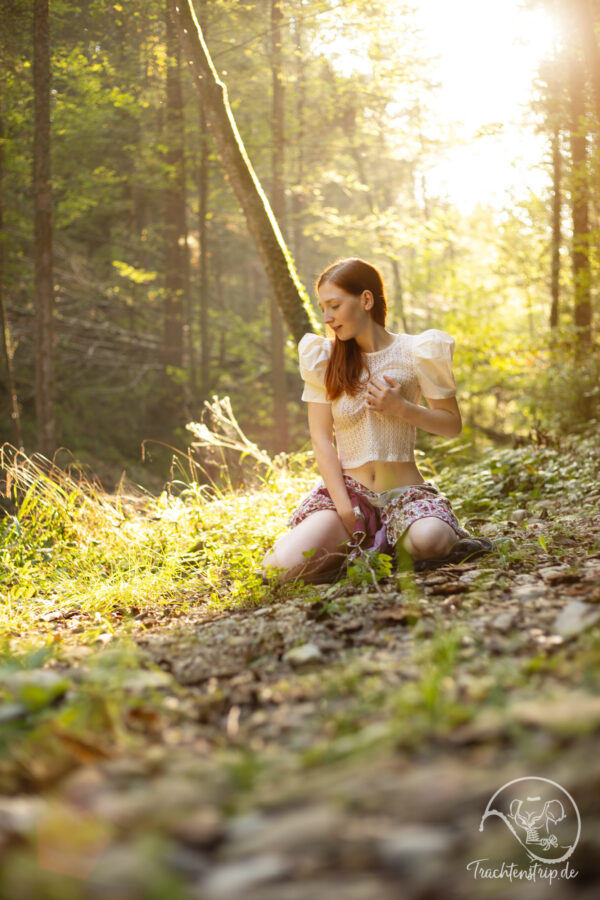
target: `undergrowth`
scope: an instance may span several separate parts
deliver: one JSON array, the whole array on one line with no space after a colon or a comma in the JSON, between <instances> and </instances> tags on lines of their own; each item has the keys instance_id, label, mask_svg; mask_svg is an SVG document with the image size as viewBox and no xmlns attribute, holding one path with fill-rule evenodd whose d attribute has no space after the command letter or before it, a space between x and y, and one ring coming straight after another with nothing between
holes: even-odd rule
<instances>
[{"instance_id":1,"label":"undergrowth","mask_svg":"<svg viewBox=\"0 0 600 900\"><path fill-rule=\"evenodd\" d=\"M313 596L314 588L298 585L274 588L264 585L257 573L263 556L279 534L286 531L287 517L318 476L311 453L280 455L273 460L244 438L227 400L212 399L213 427L189 425L196 439L191 452L174 457L173 478L157 497L124 482L112 495L74 466L66 470L39 456L29 457L5 444L0 455L5 514L0 519L0 631L17 642L52 630L51 622L73 609L90 615L90 637L113 630L148 606L199 603L214 607L261 604L291 590ZM433 478L450 498L460 521L471 527L510 516L510 510L569 489L575 499L598 475L598 451L592 423L588 434L552 445L483 450L477 462L468 461L468 449L460 438L440 444L434 453L417 459L425 477ZM390 571L389 557L360 560L347 572L349 581L358 584L384 578ZM230 460L236 454L236 464L252 474L242 489L232 482ZM211 476L202 461L211 456Z\"/></svg>"}]
</instances>

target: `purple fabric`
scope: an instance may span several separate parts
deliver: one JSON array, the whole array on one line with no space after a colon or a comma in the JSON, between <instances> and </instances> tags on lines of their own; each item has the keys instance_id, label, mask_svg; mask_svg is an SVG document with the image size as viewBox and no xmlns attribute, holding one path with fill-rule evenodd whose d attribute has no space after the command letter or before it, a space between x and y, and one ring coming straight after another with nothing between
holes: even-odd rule
<instances>
[{"instance_id":1,"label":"purple fabric","mask_svg":"<svg viewBox=\"0 0 600 900\"><path fill-rule=\"evenodd\" d=\"M380 509L374 506L364 494L347 485L348 496L355 512L355 523L352 537L348 543L350 549L349 560L359 555L357 549L372 550L394 556L394 549L388 540L385 524L382 522ZM316 493L331 499L331 495L325 486L321 486Z\"/></svg>"}]
</instances>

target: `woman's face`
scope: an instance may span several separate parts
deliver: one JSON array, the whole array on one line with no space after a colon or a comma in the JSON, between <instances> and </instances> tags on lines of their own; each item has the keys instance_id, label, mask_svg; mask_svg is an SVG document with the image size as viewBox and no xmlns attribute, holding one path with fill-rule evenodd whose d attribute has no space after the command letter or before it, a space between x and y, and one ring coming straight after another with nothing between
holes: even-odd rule
<instances>
[{"instance_id":1,"label":"woman's face","mask_svg":"<svg viewBox=\"0 0 600 900\"><path fill-rule=\"evenodd\" d=\"M318 304L324 314L324 322L332 328L340 340L346 340L356 337L365 327L370 317L368 310L373 304L371 291L365 291L360 295L354 295L347 292L332 282L325 282L318 290Z\"/></svg>"}]
</instances>

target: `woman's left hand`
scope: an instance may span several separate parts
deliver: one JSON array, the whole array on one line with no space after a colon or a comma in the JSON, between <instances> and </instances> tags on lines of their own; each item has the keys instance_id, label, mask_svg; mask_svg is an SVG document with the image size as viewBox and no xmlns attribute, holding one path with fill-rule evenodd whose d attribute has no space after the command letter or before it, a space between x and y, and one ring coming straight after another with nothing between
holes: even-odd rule
<instances>
[{"instance_id":1,"label":"woman's left hand","mask_svg":"<svg viewBox=\"0 0 600 900\"><path fill-rule=\"evenodd\" d=\"M365 402L368 408L390 415L402 416L407 402L402 394L400 385L391 377L387 375L373 377L367 384Z\"/></svg>"}]
</instances>

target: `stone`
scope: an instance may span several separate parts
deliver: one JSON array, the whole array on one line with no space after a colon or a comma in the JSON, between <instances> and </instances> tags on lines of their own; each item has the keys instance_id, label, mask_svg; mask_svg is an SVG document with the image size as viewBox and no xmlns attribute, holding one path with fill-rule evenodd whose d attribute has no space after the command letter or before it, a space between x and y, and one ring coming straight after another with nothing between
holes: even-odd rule
<instances>
[{"instance_id":1,"label":"stone","mask_svg":"<svg viewBox=\"0 0 600 900\"><path fill-rule=\"evenodd\" d=\"M46 807L46 803L40 797L24 796L0 797L0 834L4 834L24 836L32 832Z\"/></svg>"},{"instance_id":2,"label":"stone","mask_svg":"<svg viewBox=\"0 0 600 900\"><path fill-rule=\"evenodd\" d=\"M223 817L217 808L206 807L194 811L189 815L176 822L172 827L171 832L177 839L188 845L205 849L212 849L224 839L225 833L225 825Z\"/></svg>"},{"instance_id":3,"label":"stone","mask_svg":"<svg viewBox=\"0 0 600 900\"><path fill-rule=\"evenodd\" d=\"M481 535L489 538L493 538L495 536L499 533L499 528L498 524L489 522L490 523L483 523L477 527L477 532Z\"/></svg>"},{"instance_id":4,"label":"stone","mask_svg":"<svg viewBox=\"0 0 600 900\"><path fill-rule=\"evenodd\" d=\"M600 695L588 695L580 691L572 691L555 697L532 700L516 701L508 707L508 716L513 719L523 724L564 733L595 731L600 723Z\"/></svg>"},{"instance_id":5,"label":"stone","mask_svg":"<svg viewBox=\"0 0 600 900\"><path fill-rule=\"evenodd\" d=\"M427 869L435 861L441 863L443 855L449 853L453 848L456 842L456 838L448 829L417 825L408 825L394 829L378 842L376 848L377 856L384 867L400 875L418 875L423 869Z\"/></svg>"},{"instance_id":6,"label":"stone","mask_svg":"<svg viewBox=\"0 0 600 900\"><path fill-rule=\"evenodd\" d=\"M0 683L5 685L13 694L15 698L29 708L39 708L53 702L67 692L70 686L69 681L60 673L44 669L33 669L7 673L0 676Z\"/></svg>"},{"instance_id":7,"label":"stone","mask_svg":"<svg viewBox=\"0 0 600 900\"><path fill-rule=\"evenodd\" d=\"M504 633L508 632L513 626L517 618L517 612L513 610L508 610L501 613L491 621L491 627Z\"/></svg>"},{"instance_id":8,"label":"stone","mask_svg":"<svg viewBox=\"0 0 600 900\"><path fill-rule=\"evenodd\" d=\"M517 509L512 512L511 519L517 523L521 522L528 517L529 513L526 509Z\"/></svg>"},{"instance_id":9,"label":"stone","mask_svg":"<svg viewBox=\"0 0 600 900\"><path fill-rule=\"evenodd\" d=\"M555 620L553 627L554 632L565 637L572 637L584 631L595 624L600 620L600 608L580 601L571 601L558 615Z\"/></svg>"},{"instance_id":10,"label":"stone","mask_svg":"<svg viewBox=\"0 0 600 900\"><path fill-rule=\"evenodd\" d=\"M297 667L309 664L315 662L319 662L323 660L323 655L318 646L313 643L307 643L292 648L284 655L283 660Z\"/></svg>"},{"instance_id":11,"label":"stone","mask_svg":"<svg viewBox=\"0 0 600 900\"><path fill-rule=\"evenodd\" d=\"M228 830L229 842L221 851L221 859L271 854L296 853L302 851L315 852L320 855L327 852L336 841L343 824L343 815L331 806L319 804L279 812L250 821L250 828L240 829L239 823L234 824L233 831ZM231 840L232 833L237 839Z\"/></svg>"},{"instance_id":12,"label":"stone","mask_svg":"<svg viewBox=\"0 0 600 900\"><path fill-rule=\"evenodd\" d=\"M583 563L583 568L582 577L585 582L591 583L596 585L600 585L600 560L585 560Z\"/></svg>"},{"instance_id":13,"label":"stone","mask_svg":"<svg viewBox=\"0 0 600 900\"><path fill-rule=\"evenodd\" d=\"M543 583L523 583L517 585L511 589L511 596L520 602L526 602L531 601L545 597L549 592Z\"/></svg>"},{"instance_id":14,"label":"stone","mask_svg":"<svg viewBox=\"0 0 600 900\"><path fill-rule=\"evenodd\" d=\"M579 575L569 571L570 566L563 564L564 565L545 567L539 570L539 574L545 583L551 585L579 580Z\"/></svg>"},{"instance_id":15,"label":"stone","mask_svg":"<svg viewBox=\"0 0 600 900\"><path fill-rule=\"evenodd\" d=\"M200 883L201 892L197 895L205 900L230 900L235 897L242 897L249 891L269 882L282 880L289 875L292 869L291 862L285 857L278 854L265 854L251 858L218 865Z\"/></svg>"}]
</instances>

